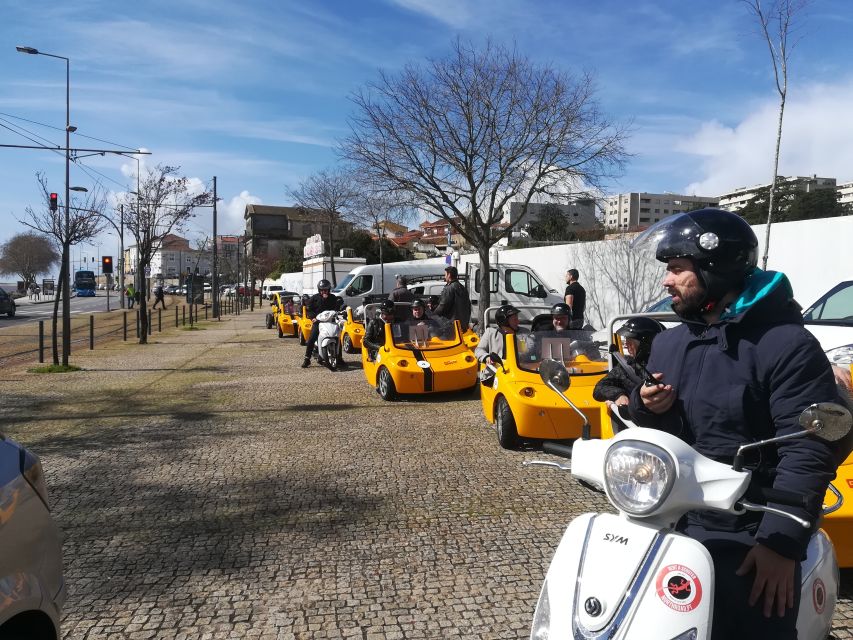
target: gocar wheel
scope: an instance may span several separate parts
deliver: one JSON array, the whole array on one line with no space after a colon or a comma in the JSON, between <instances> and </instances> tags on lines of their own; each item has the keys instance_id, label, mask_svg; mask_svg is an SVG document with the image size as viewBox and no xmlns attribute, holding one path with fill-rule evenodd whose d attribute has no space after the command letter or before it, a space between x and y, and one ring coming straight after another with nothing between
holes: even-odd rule
<instances>
[{"instance_id":1,"label":"gocar wheel","mask_svg":"<svg viewBox=\"0 0 853 640\"><path fill-rule=\"evenodd\" d=\"M508 450L512 450L517 448L519 441L515 420L511 410L505 398L501 395L496 402L495 421L498 439L500 446Z\"/></svg>"},{"instance_id":2,"label":"gocar wheel","mask_svg":"<svg viewBox=\"0 0 853 640\"><path fill-rule=\"evenodd\" d=\"M397 395L393 379L387 368L383 367L379 369L377 389L382 398L387 401L392 401L396 399Z\"/></svg>"},{"instance_id":3,"label":"gocar wheel","mask_svg":"<svg viewBox=\"0 0 853 640\"><path fill-rule=\"evenodd\" d=\"M352 339L348 333L343 335L343 352L350 354L357 352L353 346Z\"/></svg>"}]
</instances>

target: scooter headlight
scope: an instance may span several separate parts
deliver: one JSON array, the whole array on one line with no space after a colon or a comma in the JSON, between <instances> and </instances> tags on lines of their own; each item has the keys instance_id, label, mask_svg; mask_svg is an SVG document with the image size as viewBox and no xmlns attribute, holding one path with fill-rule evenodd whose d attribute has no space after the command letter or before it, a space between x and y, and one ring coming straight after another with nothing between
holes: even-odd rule
<instances>
[{"instance_id":1,"label":"scooter headlight","mask_svg":"<svg viewBox=\"0 0 853 640\"><path fill-rule=\"evenodd\" d=\"M633 441L624 441L615 445L607 452L605 460L605 483L608 495L618 508L632 515L647 515L657 509L669 495L675 480L675 463L670 454L660 447L650 443Z\"/></svg>"}]
</instances>

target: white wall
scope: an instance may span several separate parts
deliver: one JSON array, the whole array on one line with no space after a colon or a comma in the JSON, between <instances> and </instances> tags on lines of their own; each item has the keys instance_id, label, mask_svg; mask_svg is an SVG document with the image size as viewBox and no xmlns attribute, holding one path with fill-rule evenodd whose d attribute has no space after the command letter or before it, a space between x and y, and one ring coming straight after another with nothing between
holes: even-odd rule
<instances>
[{"instance_id":1,"label":"white wall","mask_svg":"<svg viewBox=\"0 0 853 640\"><path fill-rule=\"evenodd\" d=\"M791 282L797 299L805 308L838 282L853 279L853 216L773 224L771 228L768 270L785 272ZM589 254L596 249L585 245L606 246L607 240L595 243L577 243L500 251L499 262L529 265L545 280L546 285L562 293L565 287L565 271L571 267L579 270L581 284L588 288L591 280L602 280L590 273ZM603 310L605 315L623 310L614 308L620 296L615 289L596 292L603 305L611 305ZM663 264L656 263L654 267L658 273L648 285L655 293L655 301L666 296L659 282L663 274ZM764 250L766 224L753 226L759 241L759 267ZM478 262L477 254L462 255L459 263ZM445 258L433 258L412 263L443 263ZM287 277L298 274L285 274L280 281ZM460 266L460 272L464 272L464 267ZM631 308L627 312L640 310Z\"/></svg>"}]
</instances>

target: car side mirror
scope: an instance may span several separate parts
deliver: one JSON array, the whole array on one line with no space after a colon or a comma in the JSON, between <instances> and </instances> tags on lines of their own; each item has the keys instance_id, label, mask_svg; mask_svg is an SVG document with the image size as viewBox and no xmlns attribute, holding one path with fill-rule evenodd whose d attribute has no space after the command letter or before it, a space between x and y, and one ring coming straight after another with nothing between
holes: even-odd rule
<instances>
[{"instance_id":1,"label":"car side mirror","mask_svg":"<svg viewBox=\"0 0 853 640\"><path fill-rule=\"evenodd\" d=\"M542 298L543 299L547 298L547 293L544 286L540 284L535 287L533 293L534 297Z\"/></svg>"}]
</instances>

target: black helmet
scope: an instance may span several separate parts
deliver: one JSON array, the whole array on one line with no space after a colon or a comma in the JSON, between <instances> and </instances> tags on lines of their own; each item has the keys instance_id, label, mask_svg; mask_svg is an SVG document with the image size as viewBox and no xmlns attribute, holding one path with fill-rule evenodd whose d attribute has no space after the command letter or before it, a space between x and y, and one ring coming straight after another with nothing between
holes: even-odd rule
<instances>
[{"instance_id":1,"label":"black helmet","mask_svg":"<svg viewBox=\"0 0 853 640\"><path fill-rule=\"evenodd\" d=\"M428 299L428 302L431 307L436 307L439 303L439 296L435 295L430 295Z\"/></svg>"},{"instance_id":2,"label":"black helmet","mask_svg":"<svg viewBox=\"0 0 853 640\"><path fill-rule=\"evenodd\" d=\"M648 359L650 352L652 341L656 335L666 329L659 321L646 317L634 317L627 320L615 333L624 338L631 338L640 341L640 346L637 352L636 358L644 362Z\"/></svg>"},{"instance_id":3,"label":"black helmet","mask_svg":"<svg viewBox=\"0 0 853 640\"><path fill-rule=\"evenodd\" d=\"M564 303L557 303L552 306L551 311L551 316L560 316L562 315L567 316L571 319L572 314L571 307Z\"/></svg>"},{"instance_id":4,"label":"black helmet","mask_svg":"<svg viewBox=\"0 0 853 640\"><path fill-rule=\"evenodd\" d=\"M319 281L317 285L318 292L324 290L331 290L332 286L329 280L324 278Z\"/></svg>"},{"instance_id":5,"label":"black helmet","mask_svg":"<svg viewBox=\"0 0 853 640\"><path fill-rule=\"evenodd\" d=\"M495 314L495 319L498 326L506 326L510 317L519 313L519 310L513 306L505 303L498 308Z\"/></svg>"},{"instance_id":6,"label":"black helmet","mask_svg":"<svg viewBox=\"0 0 853 640\"><path fill-rule=\"evenodd\" d=\"M393 301L386 299L381 302L379 306L379 313L389 313L393 314L395 311L395 305Z\"/></svg>"},{"instance_id":7,"label":"black helmet","mask_svg":"<svg viewBox=\"0 0 853 640\"><path fill-rule=\"evenodd\" d=\"M730 290L742 287L745 278L757 266L758 241L751 227L740 215L720 209L706 208L672 216L656 223L635 240L632 246L639 249L654 250L657 261L666 262L673 258L687 258L692 260L707 291L706 301L716 302Z\"/></svg>"},{"instance_id":8,"label":"black helmet","mask_svg":"<svg viewBox=\"0 0 853 640\"><path fill-rule=\"evenodd\" d=\"M425 309L425 304L423 300L419 298L417 298L412 301L411 305L412 309L417 308Z\"/></svg>"}]
</instances>

